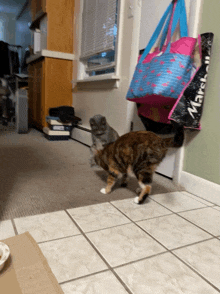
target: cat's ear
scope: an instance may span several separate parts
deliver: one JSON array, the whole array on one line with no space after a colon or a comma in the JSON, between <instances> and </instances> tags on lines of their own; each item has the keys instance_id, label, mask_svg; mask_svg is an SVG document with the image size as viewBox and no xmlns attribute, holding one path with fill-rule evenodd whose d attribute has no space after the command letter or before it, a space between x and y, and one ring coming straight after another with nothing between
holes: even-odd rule
<instances>
[{"instance_id":1,"label":"cat's ear","mask_svg":"<svg viewBox=\"0 0 220 294\"><path fill-rule=\"evenodd\" d=\"M101 119L101 123L102 125L106 125L107 122L105 117L103 116Z\"/></svg>"}]
</instances>

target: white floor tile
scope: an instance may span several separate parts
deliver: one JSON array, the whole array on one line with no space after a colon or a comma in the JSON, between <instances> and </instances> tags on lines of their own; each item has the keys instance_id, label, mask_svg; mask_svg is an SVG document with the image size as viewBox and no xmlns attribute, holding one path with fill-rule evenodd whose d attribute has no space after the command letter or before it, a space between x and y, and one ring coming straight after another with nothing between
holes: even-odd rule
<instances>
[{"instance_id":1,"label":"white floor tile","mask_svg":"<svg viewBox=\"0 0 220 294\"><path fill-rule=\"evenodd\" d=\"M87 234L88 237L111 266L114 267L122 264L140 259L149 256L165 251L165 249L149 236L139 228L133 224L129 224L107 229Z\"/></svg>"},{"instance_id":2,"label":"white floor tile","mask_svg":"<svg viewBox=\"0 0 220 294\"><path fill-rule=\"evenodd\" d=\"M59 211L55 212L37 215L25 217L18 218L14 219L17 230L19 234L29 231L30 233L37 242L41 242L69 236L80 234L78 229L72 221L65 211Z\"/></svg>"},{"instance_id":3,"label":"white floor tile","mask_svg":"<svg viewBox=\"0 0 220 294\"><path fill-rule=\"evenodd\" d=\"M213 206L213 208L219 210L220 212L220 207L218 206Z\"/></svg>"},{"instance_id":4,"label":"white floor tile","mask_svg":"<svg viewBox=\"0 0 220 294\"><path fill-rule=\"evenodd\" d=\"M187 221L176 215L169 215L153 219L141 221L137 223L140 226L150 234L161 243L169 249L171 249L190 244L207 239L211 238L211 236L202 230L193 225Z\"/></svg>"},{"instance_id":5,"label":"white floor tile","mask_svg":"<svg viewBox=\"0 0 220 294\"><path fill-rule=\"evenodd\" d=\"M123 224L128 223L131 221L127 218L114 207L109 203L103 203L101 204L93 205L84 207L69 209L67 210L84 232L88 232L101 229Z\"/></svg>"},{"instance_id":6,"label":"white floor tile","mask_svg":"<svg viewBox=\"0 0 220 294\"><path fill-rule=\"evenodd\" d=\"M200 209L186 212L180 213L180 215L199 226L200 227L212 234L216 236L219 236L220 234L220 211L210 207L208 207L206 208Z\"/></svg>"},{"instance_id":7,"label":"white floor tile","mask_svg":"<svg viewBox=\"0 0 220 294\"><path fill-rule=\"evenodd\" d=\"M4 220L6 221L1 221L0 224L0 240L2 240L15 236L15 234L13 226L11 220Z\"/></svg>"},{"instance_id":8,"label":"white floor tile","mask_svg":"<svg viewBox=\"0 0 220 294\"><path fill-rule=\"evenodd\" d=\"M170 193L160 194L150 196L150 198L154 199L154 200L163 205L169 209L174 212L179 212L187 210L195 209L197 208L206 207L206 205L180 192L174 192Z\"/></svg>"},{"instance_id":9,"label":"white floor tile","mask_svg":"<svg viewBox=\"0 0 220 294\"><path fill-rule=\"evenodd\" d=\"M184 248L175 250L174 253L191 266L203 276L213 284L220 289L220 241L216 239L206 241L194 245L188 246Z\"/></svg>"},{"instance_id":10,"label":"white floor tile","mask_svg":"<svg viewBox=\"0 0 220 294\"><path fill-rule=\"evenodd\" d=\"M217 294L218 292L180 261L176 258L170 253L166 253L161 255L120 267L115 270L117 273L132 292L134 294L195 294Z\"/></svg>"},{"instance_id":11,"label":"white floor tile","mask_svg":"<svg viewBox=\"0 0 220 294\"><path fill-rule=\"evenodd\" d=\"M70 282L61 285L62 291L63 289L64 294L71 294L75 293L80 294L126 294L128 293L117 279L112 273L108 271L109 272L99 273L94 275Z\"/></svg>"},{"instance_id":12,"label":"white floor tile","mask_svg":"<svg viewBox=\"0 0 220 294\"><path fill-rule=\"evenodd\" d=\"M149 199L144 203L140 205L135 204L133 199L124 199L126 200L121 200L110 202L115 206L133 221L137 221L145 219L147 219L164 215L170 214L173 212L171 212L165 208L150 199Z\"/></svg>"},{"instance_id":13,"label":"white floor tile","mask_svg":"<svg viewBox=\"0 0 220 294\"><path fill-rule=\"evenodd\" d=\"M107 267L103 261L89 243L81 234L77 236L70 237L63 239L57 240L39 244L39 246L47 260L53 272L59 283L94 273L107 269Z\"/></svg>"}]
</instances>

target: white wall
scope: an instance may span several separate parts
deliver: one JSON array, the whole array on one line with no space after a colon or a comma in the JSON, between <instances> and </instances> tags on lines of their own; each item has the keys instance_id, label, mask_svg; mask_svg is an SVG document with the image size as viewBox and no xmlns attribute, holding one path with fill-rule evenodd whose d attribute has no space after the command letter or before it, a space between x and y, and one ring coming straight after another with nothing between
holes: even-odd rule
<instances>
[{"instance_id":1,"label":"white wall","mask_svg":"<svg viewBox=\"0 0 220 294\"><path fill-rule=\"evenodd\" d=\"M132 34L134 22L134 18L128 18L129 1L125 0L125 12L123 22L124 22L123 27L122 39L123 44L122 45L123 51L121 54L121 76L119 88L111 88L105 83L99 84L97 89L93 82L86 91L86 89L81 90L77 89L74 89L73 98L73 106L75 110L76 115L82 118L82 126L90 129L89 123L89 119L96 114L100 114L105 115L110 125L117 130L120 135L124 134L126 131L127 109L128 102L125 97L128 90L130 79L130 65L132 61L131 59L132 43ZM73 79L77 79L75 67L73 73ZM74 44L75 48L79 45Z\"/></svg>"},{"instance_id":2,"label":"white wall","mask_svg":"<svg viewBox=\"0 0 220 294\"><path fill-rule=\"evenodd\" d=\"M16 22L16 45L20 45L22 46L21 55L22 61L25 51L25 50L31 43L31 32L29 28L29 24L30 24L32 20L31 15L31 11L30 7L27 7L23 14L21 16Z\"/></svg>"}]
</instances>

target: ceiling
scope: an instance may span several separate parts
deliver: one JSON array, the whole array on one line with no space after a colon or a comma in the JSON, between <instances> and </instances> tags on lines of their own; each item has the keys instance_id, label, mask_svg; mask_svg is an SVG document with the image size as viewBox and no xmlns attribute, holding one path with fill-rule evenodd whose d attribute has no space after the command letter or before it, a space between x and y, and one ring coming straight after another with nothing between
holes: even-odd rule
<instances>
[{"instance_id":1,"label":"ceiling","mask_svg":"<svg viewBox=\"0 0 220 294\"><path fill-rule=\"evenodd\" d=\"M0 0L0 12L7 13L12 13L17 15L21 10L23 6L26 1L27 0Z\"/></svg>"}]
</instances>

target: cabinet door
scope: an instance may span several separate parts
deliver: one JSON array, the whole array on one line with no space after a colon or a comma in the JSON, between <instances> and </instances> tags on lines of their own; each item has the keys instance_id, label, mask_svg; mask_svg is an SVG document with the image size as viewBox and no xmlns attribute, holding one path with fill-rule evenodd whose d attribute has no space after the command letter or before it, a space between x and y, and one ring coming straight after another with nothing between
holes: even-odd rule
<instances>
[{"instance_id":1,"label":"cabinet door","mask_svg":"<svg viewBox=\"0 0 220 294\"><path fill-rule=\"evenodd\" d=\"M29 88L28 92L29 102L29 122L31 123L38 128L42 129L43 125L43 122L45 114L45 108L44 97L45 93L44 88L44 60L36 62L30 65L29 66Z\"/></svg>"},{"instance_id":2,"label":"cabinet door","mask_svg":"<svg viewBox=\"0 0 220 294\"><path fill-rule=\"evenodd\" d=\"M45 58L45 86L43 85L43 89L45 88L45 113L42 119L45 126L46 124L45 116L49 115L49 108L63 106L63 105L70 106L72 105L72 72L73 68L71 60L66 60L50 58Z\"/></svg>"},{"instance_id":3,"label":"cabinet door","mask_svg":"<svg viewBox=\"0 0 220 294\"><path fill-rule=\"evenodd\" d=\"M41 14L45 12L46 12L46 0L36 0L36 17L37 17Z\"/></svg>"},{"instance_id":4,"label":"cabinet door","mask_svg":"<svg viewBox=\"0 0 220 294\"><path fill-rule=\"evenodd\" d=\"M32 0L31 3L31 7L32 21L36 20L41 14L46 12L46 0Z\"/></svg>"}]
</instances>

